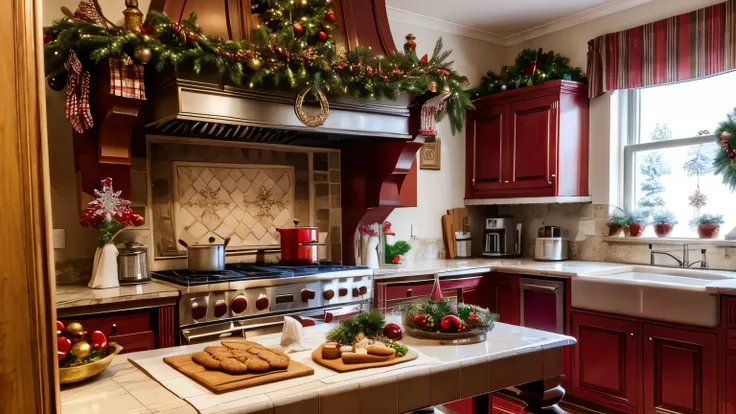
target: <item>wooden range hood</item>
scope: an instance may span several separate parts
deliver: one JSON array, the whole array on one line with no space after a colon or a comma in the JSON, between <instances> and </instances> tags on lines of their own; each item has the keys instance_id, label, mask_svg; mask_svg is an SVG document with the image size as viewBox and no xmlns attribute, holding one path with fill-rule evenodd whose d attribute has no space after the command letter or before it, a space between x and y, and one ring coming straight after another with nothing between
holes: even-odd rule
<instances>
[{"instance_id":1,"label":"wooden range hood","mask_svg":"<svg viewBox=\"0 0 736 414\"><path fill-rule=\"evenodd\" d=\"M252 90L224 85L217 77L199 76L183 73L158 74L150 68L146 69L147 102L110 96L104 85L110 77L105 65L100 65L101 72L94 76L91 96L95 127L83 134L74 133L75 158L82 203L90 195L103 177L112 176L125 197L130 192L130 167L132 148L137 153L145 152L145 134L197 136L196 131L220 131L208 138L253 141L250 137L235 133L242 126L259 131L258 137L277 136L284 139L267 142L299 144L298 140L288 141L296 135L325 135L349 135L360 138L341 141L342 219L343 260L347 265L354 261L353 235L360 225L384 221L394 208L416 206L416 170L415 155L424 142L424 137L418 134L420 106L431 96L410 97L403 96L395 102L379 102L330 96L331 115L324 127L308 128L293 121L293 105L295 94L264 90ZM336 27L332 33L338 49L352 50L359 46L370 46L376 54L387 54L397 51L389 29L385 0L332 0L337 18ZM150 9L164 12L176 22L196 10L199 24L204 32L232 40L247 38L253 27L259 23L259 16L251 12L251 0L152 0ZM226 105L232 112L227 114L212 110L207 113L192 114L185 105L185 93L191 93L188 102L196 102L206 98L208 92L236 103ZM350 131L351 120L361 125ZM203 123L212 124L212 128L202 128Z\"/></svg>"}]
</instances>

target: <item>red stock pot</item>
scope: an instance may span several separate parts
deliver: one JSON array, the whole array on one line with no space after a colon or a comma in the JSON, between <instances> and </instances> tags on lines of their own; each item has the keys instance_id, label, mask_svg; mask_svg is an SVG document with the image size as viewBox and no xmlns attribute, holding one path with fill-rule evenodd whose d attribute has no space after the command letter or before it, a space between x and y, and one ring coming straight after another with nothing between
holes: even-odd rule
<instances>
[{"instance_id":1,"label":"red stock pot","mask_svg":"<svg viewBox=\"0 0 736 414\"><path fill-rule=\"evenodd\" d=\"M281 258L280 262L284 264L300 265L319 264L318 247L327 244L318 242L318 227L298 227L299 220L294 220L295 227L289 228L276 228L280 234L281 254Z\"/></svg>"}]
</instances>

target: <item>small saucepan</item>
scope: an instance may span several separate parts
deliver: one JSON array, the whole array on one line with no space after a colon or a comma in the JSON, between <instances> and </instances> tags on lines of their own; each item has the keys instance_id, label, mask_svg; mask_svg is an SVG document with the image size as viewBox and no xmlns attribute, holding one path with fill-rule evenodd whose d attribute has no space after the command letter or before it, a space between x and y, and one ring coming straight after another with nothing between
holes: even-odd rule
<instances>
[{"instance_id":1,"label":"small saucepan","mask_svg":"<svg viewBox=\"0 0 736 414\"><path fill-rule=\"evenodd\" d=\"M318 247L327 244L318 242L318 227L298 227L299 220L294 219L294 227L290 228L277 228L276 230L280 233L281 245L281 258L280 262L283 264L296 265L306 265L319 263Z\"/></svg>"},{"instance_id":2,"label":"small saucepan","mask_svg":"<svg viewBox=\"0 0 736 414\"><path fill-rule=\"evenodd\" d=\"M187 248L187 264L189 270L206 271L220 271L225 269L225 255L226 247L230 241L229 237L225 239L223 243L214 243L216 239L213 237L208 238L209 244L199 244L191 245L180 239L178 241L181 245Z\"/></svg>"}]
</instances>

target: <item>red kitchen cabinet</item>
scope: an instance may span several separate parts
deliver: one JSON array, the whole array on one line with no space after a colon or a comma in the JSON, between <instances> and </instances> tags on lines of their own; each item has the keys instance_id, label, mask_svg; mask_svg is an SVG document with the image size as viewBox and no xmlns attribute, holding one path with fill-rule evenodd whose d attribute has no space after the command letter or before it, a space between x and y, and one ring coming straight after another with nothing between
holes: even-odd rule
<instances>
[{"instance_id":1,"label":"red kitchen cabinet","mask_svg":"<svg viewBox=\"0 0 736 414\"><path fill-rule=\"evenodd\" d=\"M497 273L493 273L490 277L491 288L489 309L499 314L499 321L505 323L516 325L520 325L520 301L519 276Z\"/></svg>"},{"instance_id":2,"label":"red kitchen cabinet","mask_svg":"<svg viewBox=\"0 0 736 414\"><path fill-rule=\"evenodd\" d=\"M588 196L588 102L585 85L577 82L554 80L539 85L498 93L475 101L476 110L468 113L466 133L466 199L525 197Z\"/></svg>"},{"instance_id":3,"label":"red kitchen cabinet","mask_svg":"<svg viewBox=\"0 0 736 414\"><path fill-rule=\"evenodd\" d=\"M717 376L717 336L713 334L683 330L647 324L644 324L643 333L645 339L643 347L644 414L667 413L699 413L708 414L717 412L718 381Z\"/></svg>"},{"instance_id":4,"label":"red kitchen cabinet","mask_svg":"<svg viewBox=\"0 0 736 414\"><path fill-rule=\"evenodd\" d=\"M640 391L640 375L638 371L640 332L639 323L625 320L583 313L571 312L572 335L579 340L574 349L572 383L571 395L605 406L629 413L637 413L638 395Z\"/></svg>"}]
</instances>

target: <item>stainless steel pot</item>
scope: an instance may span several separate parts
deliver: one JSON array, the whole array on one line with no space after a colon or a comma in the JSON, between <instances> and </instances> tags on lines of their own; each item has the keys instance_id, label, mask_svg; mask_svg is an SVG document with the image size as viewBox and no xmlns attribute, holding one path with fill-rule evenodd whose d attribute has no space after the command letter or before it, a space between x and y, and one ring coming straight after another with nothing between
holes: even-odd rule
<instances>
[{"instance_id":1,"label":"stainless steel pot","mask_svg":"<svg viewBox=\"0 0 736 414\"><path fill-rule=\"evenodd\" d=\"M121 284L132 284L148 282L151 278L148 268L147 257L147 248L133 247L119 249L118 259L117 257L119 282Z\"/></svg>"},{"instance_id":2,"label":"stainless steel pot","mask_svg":"<svg viewBox=\"0 0 736 414\"><path fill-rule=\"evenodd\" d=\"M210 244L203 244L189 245L181 239L177 241L183 246L187 248L187 265L189 270L208 271L220 271L225 269L225 255L226 247L230 241L229 237L225 239L223 243L214 243L216 239L210 236L209 240Z\"/></svg>"}]
</instances>

